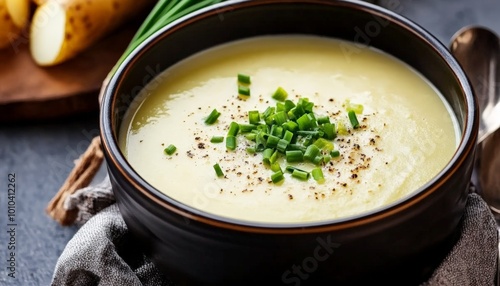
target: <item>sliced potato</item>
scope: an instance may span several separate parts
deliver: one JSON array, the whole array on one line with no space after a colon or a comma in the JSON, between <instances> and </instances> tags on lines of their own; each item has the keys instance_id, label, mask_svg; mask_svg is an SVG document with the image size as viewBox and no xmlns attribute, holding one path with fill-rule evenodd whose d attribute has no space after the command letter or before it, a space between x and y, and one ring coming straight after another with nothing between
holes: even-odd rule
<instances>
[{"instance_id":1,"label":"sliced potato","mask_svg":"<svg viewBox=\"0 0 500 286\"><path fill-rule=\"evenodd\" d=\"M147 6L154 3L156 0L144 0L140 1L134 0L48 0L37 8L33 17L30 30L30 51L36 63L42 66L49 66L58 64L73 57L90 46L123 23L131 18Z\"/></svg>"},{"instance_id":2,"label":"sliced potato","mask_svg":"<svg viewBox=\"0 0 500 286\"><path fill-rule=\"evenodd\" d=\"M0 48L4 48L8 46L12 43L21 35L23 29L27 24L29 19L29 14L30 0L0 0Z\"/></svg>"}]
</instances>

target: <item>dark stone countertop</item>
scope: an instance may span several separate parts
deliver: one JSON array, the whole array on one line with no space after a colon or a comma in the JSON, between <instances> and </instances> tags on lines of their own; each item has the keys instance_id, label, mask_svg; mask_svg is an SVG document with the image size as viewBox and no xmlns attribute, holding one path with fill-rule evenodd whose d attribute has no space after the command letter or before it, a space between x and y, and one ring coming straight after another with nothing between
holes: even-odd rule
<instances>
[{"instance_id":1,"label":"dark stone countertop","mask_svg":"<svg viewBox=\"0 0 500 286\"><path fill-rule=\"evenodd\" d=\"M92 136L97 135L98 121L97 113L75 118L49 122L37 122L18 124L1 124L0 131L0 285L49 285L55 264L65 245L77 230L77 227L62 227L48 217L43 210L62 184L73 166L73 161L85 150ZM393 5L398 8L398 12L415 21L433 34L446 45L454 33L462 27L471 24L475 24L487 26L500 33L500 3L496 0L382 0L379 2ZM16 190L16 211L15 216L16 224L16 278L9 277L7 267L9 234L7 200L8 176L15 172ZM95 182L105 177L102 169Z\"/></svg>"}]
</instances>

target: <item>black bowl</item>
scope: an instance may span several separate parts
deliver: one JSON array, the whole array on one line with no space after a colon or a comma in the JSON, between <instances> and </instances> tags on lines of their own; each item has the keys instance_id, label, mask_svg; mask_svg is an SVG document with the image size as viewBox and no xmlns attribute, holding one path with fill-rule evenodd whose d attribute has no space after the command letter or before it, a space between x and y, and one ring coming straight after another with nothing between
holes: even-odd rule
<instances>
[{"instance_id":1,"label":"black bowl","mask_svg":"<svg viewBox=\"0 0 500 286\"><path fill-rule=\"evenodd\" d=\"M226 2L197 12L172 23L148 39L129 56L109 82L103 99L101 115L101 136L114 192L121 212L129 228L145 251L167 275L180 284L195 285L305 285L355 284L364 282L409 285L418 283L427 278L453 244L466 202L479 123L475 99L465 75L457 63L444 46L423 29L401 16L373 5L360 2L307 0L297 1L268 0ZM446 98L457 118L462 136L456 152L447 166L433 179L410 196L385 207L358 216L318 223L300 223L289 225L245 222L216 216L177 202L155 189L139 176L127 162L117 144L118 131L123 115L134 98L153 77L170 66L195 53L222 43L255 36L282 34L303 34L337 38L352 41L361 49L367 45L380 49L402 60L423 74Z\"/></svg>"}]
</instances>

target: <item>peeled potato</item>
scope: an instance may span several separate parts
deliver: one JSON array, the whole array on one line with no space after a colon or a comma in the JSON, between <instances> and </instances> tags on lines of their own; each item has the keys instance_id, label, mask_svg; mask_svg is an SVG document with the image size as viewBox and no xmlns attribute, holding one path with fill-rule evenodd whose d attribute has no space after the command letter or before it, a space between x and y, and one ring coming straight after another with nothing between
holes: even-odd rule
<instances>
[{"instance_id":1,"label":"peeled potato","mask_svg":"<svg viewBox=\"0 0 500 286\"><path fill-rule=\"evenodd\" d=\"M0 0L0 48L4 48L8 46L20 36L23 29L26 25L28 23L30 2L29 0Z\"/></svg>"},{"instance_id":2,"label":"peeled potato","mask_svg":"<svg viewBox=\"0 0 500 286\"><path fill-rule=\"evenodd\" d=\"M33 17L30 30L30 49L32 57L38 65L45 66L49 66L58 64L73 57L90 46L117 27L130 19L144 8L156 1L154 0L47 0L37 8Z\"/></svg>"}]
</instances>

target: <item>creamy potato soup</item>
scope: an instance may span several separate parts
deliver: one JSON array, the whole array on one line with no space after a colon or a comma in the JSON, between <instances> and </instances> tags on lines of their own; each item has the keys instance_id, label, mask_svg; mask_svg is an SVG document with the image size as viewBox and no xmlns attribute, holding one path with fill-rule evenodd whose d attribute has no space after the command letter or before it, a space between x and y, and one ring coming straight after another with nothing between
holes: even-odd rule
<instances>
[{"instance_id":1,"label":"creamy potato soup","mask_svg":"<svg viewBox=\"0 0 500 286\"><path fill-rule=\"evenodd\" d=\"M350 42L309 36L274 36L248 39L216 47L193 56L168 69L149 84L127 112L120 131L119 143L126 158L137 173L153 186L170 197L182 203L215 215L248 221L282 223L321 221L355 215L376 209L410 195L439 173L449 161L456 150L459 134L456 119L440 94L421 75L404 63L378 50L355 47ZM290 121L297 123L290 106L313 102L310 122L297 128ZM234 150L226 146L231 122L242 124L233 138L236 142ZM312 143L319 149L308 161L307 156L289 157L290 151L301 151L303 156ZM273 95L280 86L286 93L286 102L274 99ZM259 122L249 127L249 111L257 111ZM220 114L212 125L204 122L214 109ZM271 115L283 110L285 105L286 122ZM176 150L169 155L165 150L171 144ZM238 74L249 76L250 84L244 78L238 81ZM271 135L281 140L271 144ZM293 133L287 137L284 141L286 129ZM220 143L212 137L224 137ZM329 131L324 132L325 125L329 122ZM221 173L214 171L217 163ZM331 126L336 134L332 137Z\"/></svg>"}]
</instances>

